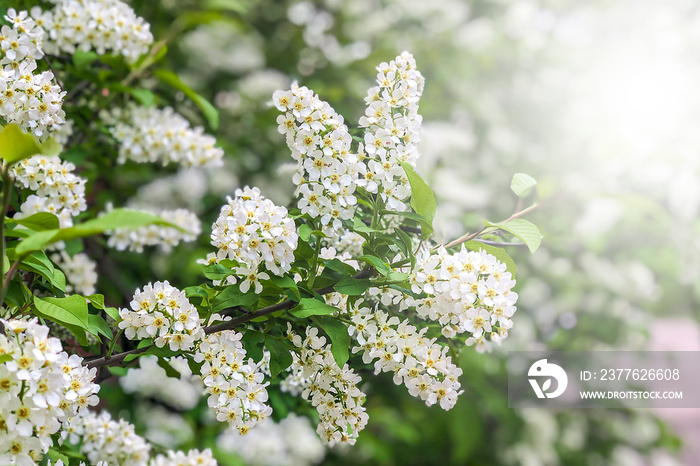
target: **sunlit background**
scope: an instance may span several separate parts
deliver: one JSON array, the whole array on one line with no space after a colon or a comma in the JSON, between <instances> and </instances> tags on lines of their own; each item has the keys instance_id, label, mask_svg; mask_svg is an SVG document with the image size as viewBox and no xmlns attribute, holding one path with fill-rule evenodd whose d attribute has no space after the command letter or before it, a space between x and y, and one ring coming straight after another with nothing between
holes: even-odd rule
<instances>
[{"instance_id":1,"label":"sunlit background","mask_svg":"<svg viewBox=\"0 0 700 466\"><path fill-rule=\"evenodd\" d=\"M637 349L700 349L700 222L700 91L700 3L688 0L477 0L351 0L284 1L270 0L133 0L137 12L151 23L156 37L168 37L168 60L185 80L219 107L223 121L216 137L228 153L227 172L175 172L138 189L137 199L167 207L187 207L198 211L205 225L215 219L223 196L244 184L257 185L278 204L291 201L290 152L277 131L270 95L295 80L312 88L352 124L364 111L363 97L374 78L374 65L410 49L427 80L420 111L424 117L419 171L435 188L439 201L437 230L444 239L481 228L483 219L499 220L511 214L517 203L508 187L513 173L524 172L536 177L539 208L530 218L543 230L543 247L532 257L524 248L512 247L518 269L519 307L509 339L491 355L478 355L469 347L460 355L465 393L453 411L445 413L425 408L386 378L368 378L370 424L354 449L318 453L328 464L393 464L652 465L699 464L700 414L695 410L646 411L642 410L514 411L507 407L504 356L508 350L548 348L566 350ZM117 404L127 399L131 418L152 440L169 447L216 443L221 450L238 452L229 464L274 464L264 452L271 442L216 439L205 419L177 417L152 400L159 394L140 396L116 385L105 392ZM179 246L171 257L157 254L133 268L135 257L115 256L124 266L128 290L152 275L188 285L199 272L192 259L207 254L207 237L196 246ZM113 283L104 282L102 288L121 296Z\"/></svg>"}]
</instances>

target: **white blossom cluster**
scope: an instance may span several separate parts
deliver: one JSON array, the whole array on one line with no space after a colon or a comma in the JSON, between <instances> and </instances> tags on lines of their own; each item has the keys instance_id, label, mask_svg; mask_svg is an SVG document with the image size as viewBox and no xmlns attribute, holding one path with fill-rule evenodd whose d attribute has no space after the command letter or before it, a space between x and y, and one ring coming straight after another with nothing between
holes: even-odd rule
<instances>
[{"instance_id":1,"label":"white blossom cluster","mask_svg":"<svg viewBox=\"0 0 700 466\"><path fill-rule=\"evenodd\" d=\"M181 209L157 211L153 209L137 209L158 215L162 219L182 229L161 225L151 225L134 228L121 228L108 232L108 245L120 251L127 250L142 253L144 248L150 246L157 246L166 252L180 243L194 241L201 232L201 222L196 214L186 209Z\"/></svg>"},{"instance_id":2,"label":"white blossom cluster","mask_svg":"<svg viewBox=\"0 0 700 466\"><path fill-rule=\"evenodd\" d=\"M332 354L330 344L326 345L326 338L318 335L318 329L314 327L307 328L304 338L294 332L288 323L288 338L299 351L292 352L291 381L282 385L282 390L299 393L317 409L320 421L316 431L324 442L331 446L340 443L354 444L360 432L367 424L368 416L363 405L365 395L357 386L362 380L346 363L343 368L338 367Z\"/></svg>"},{"instance_id":3,"label":"white blossom cluster","mask_svg":"<svg viewBox=\"0 0 700 466\"><path fill-rule=\"evenodd\" d=\"M410 278L413 293L425 293L427 297L418 299L408 298L407 303L416 306L416 311L423 317L441 323L443 336L450 338L465 332L470 334L466 341L467 346L476 344L477 351L482 352L490 349L488 341L500 343L507 335L513 324L511 318L515 311L515 303L519 295L511 290L515 284L510 272L506 271L506 265L490 254L483 251L477 252L467 250L463 244L461 250L453 254L448 253L442 246L433 256L423 250L419 255L416 268Z\"/></svg>"},{"instance_id":4,"label":"white blossom cluster","mask_svg":"<svg viewBox=\"0 0 700 466\"><path fill-rule=\"evenodd\" d=\"M306 466L320 463L325 455L325 449L319 438L314 431L308 418L291 413L278 423L269 418L262 422L254 429L244 436L233 430L227 430L217 438L217 447L224 452L238 456L248 466Z\"/></svg>"},{"instance_id":5,"label":"white blossom cluster","mask_svg":"<svg viewBox=\"0 0 700 466\"><path fill-rule=\"evenodd\" d=\"M77 413L98 402L96 394L100 387L93 382L97 371L83 366L81 357L64 353L60 339L49 337L49 329L34 318L30 321L12 320L0 320L6 330L0 336L0 464L34 464L53 444L52 435L58 432L64 422Z\"/></svg>"},{"instance_id":6,"label":"white blossom cluster","mask_svg":"<svg viewBox=\"0 0 700 466\"><path fill-rule=\"evenodd\" d=\"M295 224L284 207L277 206L270 200L262 196L258 188L237 189L235 198L228 198L228 203L222 207L220 214L212 227L211 244L218 249L218 253L211 253L207 258L206 263L215 263L225 259L232 260L238 264L235 268L236 275L241 278L240 289L244 293L252 289L258 294L262 292L263 287L259 280L270 278L269 274L260 270L261 267L275 275L281 276L290 270L298 240L298 236ZM235 277L229 277L229 282L235 281Z\"/></svg>"},{"instance_id":7,"label":"white blossom cluster","mask_svg":"<svg viewBox=\"0 0 700 466\"><path fill-rule=\"evenodd\" d=\"M145 285L143 291L137 289L130 304L131 309L124 308L119 311L121 320L118 325L128 339L152 339L157 347L164 347L167 343L172 351L185 351L192 349L196 343L204 338L203 320L199 316L197 310L186 297L185 292L170 285L168 281Z\"/></svg>"},{"instance_id":8,"label":"white blossom cluster","mask_svg":"<svg viewBox=\"0 0 700 466\"><path fill-rule=\"evenodd\" d=\"M285 114L277 118L279 132L286 135L287 144L291 150L292 156L298 163L297 173L292 177L296 187L295 195L300 196L298 205L302 212L308 214L313 218L319 218L325 230L331 234L342 231L342 221L351 219L354 215L357 202L355 192L359 175L363 173L365 168L358 155L351 152L352 139L341 115L337 114L327 102L322 101L310 89L293 84L290 91L276 91L273 95L275 106Z\"/></svg>"},{"instance_id":9,"label":"white blossom cluster","mask_svg":"<svg viewBox=\"0 0 700 466\"><path fill-rule=\"evenodd\" d=\"M44 37L44 32L35 19L36 14L30 16L27 11L20 11L10 8L4 18L13 25L0 28L0 118L9 123L15 123L39 137L46 137L46 130L65 122L65 114L62 108L65 92L53 82L54 76L50 71L38 73L36 60L43 58L42 44Z\"/></svg>"},{"instance_id":10,"label":"white blossom cluster","mask_svg":"<svg viewBox=\"0 0 700 466\"><path fill-rule=\"evenodd\" d=\"M359 345L352 349L353 353L362 352L363 361L366 365L374 361L375 373L386 372L394 372L394 383L405 385L412 396L421 398L428 406L438 403L443 409L448 410L454 406L461 391L459 377L463 371L452 362L452 357L447 355L448 348L437 344L435 339L426 338L427 326L419 330L407 320L401 320L380 310L373 310L367 307L358 307L352 314L352 323L351 330Z\"/></svg>"},{"instance_id":11,"label":"white blossom cluster","mask_svg":"<svg viewBox=\"0 0 700 466\"><path fill-rule=\"evenodd\" d=\"M408 209L404 202L411 192L405 172L399 162L405 162L414 167L419 156L418 148L419 134L422 118L418 113L418 103L423 91L424 78L416 68L415 60L410 53L404 52L389 63L381 63L378 67L377 86L370 88L366 100L368 105L364 115L359 120L360 126L368 128L364 136L365 148L368 155L366 181L367 192L379 193L389 210L402 211Z\"/></svg>"},{"instance_id":12,"label":"white blossom cluster","mask_svg":"<svg viewBox=\"0 0 700 466\"><path fill-rule=\"evenodd\" d=\"M264 382L264 375L259 366L253 359L246 359L247 354L241 342L242 334L230 329L208 336L199 345L194 357L196 362L202 362L201 375L205 388L205 392L209 394L208 404L216 413L216 418L221 422L226 422L240 433L245 434L255 425L271 415L272 409L266 403L268 399L267 387L270 382Z\"/></svg>"},{"instance_id":13,"label":"white blossom cluster","mask_svg":"<svg viewBox=\"0 0 700 466\"><path fill-rule=\"evenodd\" d=\"M186 453L179 451L168 451L166 455L160 454L155 457L149 464L149 466L216 466L218 465L217 461L213 458L212 451L208 449L201 451L194 449Z\"/></svg>"},{"instance_id":14,"label":"white blossom cluster","mask_svg":"<svg viewBox=\"0 0 700 466\"><path fill-rule=\"evenodd\" d=\"M153 398L182 411L194 408L200 400L202 393L202 387L200 378L192 373L185 359L181 357L170 358L167 363L181 374L179 378L168 377L164 368L159 365L157 356L148 355L139 358L139 368L130 368L126 374L119 378L120 387L127 393L137 393L143 397Z\"/></svg>"},{"instance_id":15,"label":"white blossom cluster","mask_svg":"<svg viewBox=\"0 0 700 466\"><path fill-rule=\"evenodd\" d=\"M36 155L19 162L10 167L10 174L16 185L35 191L36 194L28 196L26 200L20 207L20 212L16 214L16 218L22 218L40 212L48 212L58 216L60 228L72 227L72 218L87 208L85 196L85 180L74 173L75 165L69 162L63 162L58 156L50 156Z\"/></svg>"},{"instance_id":16,"label":"white blossom cluster","mask_svg":"<svg viewBox=\"0 0 700 466\"><path fill-rule=\"evenodd\" d=\"M62 52L72 54L77 50L88 51L92 50L101 55L109 53L121 54L130 62L134 62L142 55L148 51L153 40L149 24L135 14L130 6L120 0L49 0L56 5L53 9L36 15L41 27L47 32L44 48L47 53L58 54Z\"/></svg>"},{"instance_id":17,"label":"white blossom cluster","mask_svg":"<svg viewBox=\"0 0 700 466\"><path fill-rule=\"evenodd\" d=\"M324 228L330 234L340 232L343 221L353 218L357 202L355 191L359 185L370 193L379 194L389 210L402 211L407 209L405 201L411 194L408 179L400 161L415 167L418 156L419 129L423 120L418 113L418 103L424 87L424 78L416 68L415 61L410 53L404 52L389 63L383 63L378 66L377 86L371 88L366 99L368 105L365 116L360 118L359 125L367 128L364 138L364 144L360 144L356 154L351 149L352 139L342 117L310 90L294 84L290 91L277 91L272 95L275 106L285 114L277 118L279 132L286 135L286 142L299 166L293 180L297 186L295 194L300 197L299 208L313 218L320 218Z\"/></svg>"},{"instance_id":18,"label":"white blossom cluster","mask_svg":"<svg viewBox=\"0 0 700 466\"><path fill-rule=\"evenodd\" d=\"M96 293L96 286L98 278L96 270L97 265L86 253L78 253L71 256L64 251L60 252L52 255L51 259L64 273L66 277L66 292L88 296Z\"/></svg>"},{"instance_id":19,"label":"white blossom cluster","mask_svg":"<svg viewBox=\"0 0 700 466\"><path fill-rule=\"evenodd\" d=\"M109 126L112 136L120 143L119 150L118 163L124 163L129 160L139 163L160 163L164 166L170 163L176 163L185 168L207 166L218 167L223 164L223 149L215 146L216 141L214 137L205 133L202 127L192 128L187 120L169 107L162 109L132 105L125 109L117 108L110 111L101 113L102 120Z\"/></svg>"},{"instance_id":20,"label":"white blossom cluster","mask_svg":"<svg viewBox=\"0 0 700 466\"><path fill-rule=\"evenodd\" d=\"M98 414L91 411L87 411L80 415L73 417L61 433L61 441L80 446L80 450L92 464L103 461L110 465L133 466L147 466L150 454L151 445L144 439L135 433L135 427L125 420L114 421L108 411L103 411Z\"/></svg>"}]
</instances>

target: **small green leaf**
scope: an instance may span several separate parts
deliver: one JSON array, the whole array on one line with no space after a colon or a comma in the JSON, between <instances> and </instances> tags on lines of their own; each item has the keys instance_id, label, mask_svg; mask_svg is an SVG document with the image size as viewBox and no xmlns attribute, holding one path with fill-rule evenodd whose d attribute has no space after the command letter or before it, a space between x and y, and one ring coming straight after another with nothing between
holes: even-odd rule
<instances>
[{"instance_id":1,"label":"small green leaf","mask_svg":"<svg viewBox=\"0 0 700 466\"><path fill-rule=\"evenodd\" d=\"M106 314L117 322L121 321L121 318L117 309L113 307L105 307L104 310Z\"/></svg>"},{"instance_id":2,"label":"small green leaf","mask_svg":"<svg viewBox=\"0 0 700 466\"><path fill-rule=\"evenodd\" d=\"M270 372L272 377L274 378L291 365L293 361L293 359L288 346L285 341L281 341L269 336L265 338L265 345L270 353Z\"/></svg>"},{"instance_id":3,"label":"small green leaf","mask_svg":"<svg viewBox=\"0 0 700 466\"><path fill-rule=\"evenodd\" d=\"M302 298L299 304L289 312L294 316L298 318L305 318L317 315L328 315L338 311L338 309L314 298Z\"/></svg>"},{"instance_id":4,"label":"small green leaf","mask_svg":"<svg viewBox=\"0 0 700 466\"><path fill-rule=\"evenodd\" d=\"M13 359L12 355L10 354L3 354L1 355L0 356L0 364L4 363Z\"/></svg>"},{"instance_id":5,"label":"small green leaf","mask_svg":"<svg viewBox=\"0 0 700 466\"><path fill-rule=\"evenodd\" d=\"M299 236L303 241L308 242L310 238L312 231L312 230L308 225L304 224L302 224L298 229L298 234Z\"/></svg>"},{"instance_id":6,"label":"small green leaf","mask_svg":"<svg viewBox=\"0 0 700 466\"><path fill-rule=\"evenodd\" d=\"M33 135L24 131L17 124L7 124L0 132L0 155L8 164L12 164L37 154L41 154L41 148L37 141Z\"/></svg>"},{"instance_id":7,"label":"small green leaf","mask_svg":"<svg viewBox=\"0 0 700 466\"><path fill-rule=\"evenodd\" d=\"M184 83L180 79L176 74L168 70L160 69L153 72L154 75L163 82L176 89L181 91L200 108L200 109L212 128L216 130L219 124L219 116L218 112L214 106Z\"/></svg>"},{"instance_id":8,"label":"small green leaf","mask_svg":"<svg viewBox=\"0 0 700 466\"><path fill-rule=\"evenodd\" d=\"M191 286L184 288L184 290L187 298L199 297L201 298L208 299L209 297L207 290L200 286Z\"/></svg>"},{"instance_id":9,"label":"small green leaf","mask_svg":"<svg viewBox=\"0 0 700 466\"><path fill-rule=\"evenodd\" d=\"M400 162L408 178L411 189L411 205L415 212L421 216L423 220L420 222L422 227L422 237L427 238L432 234L433 230L432 224L436 213L436 203L435 196L432 190L413 169L410 165L404 162Z\"/></svg>"},{"instance_id":10,"label":"small green leaf","mask_svg":"<svg viewBox=\"0 0 700 466\"><path fill-rule=\"evenodd\" d=\"M506 222L494 223L487 222L487 226L494 227L508 232L522 240L529 249L532 254L537 250L541 243L542 236L538 228L528 220L517 218Z\"/></svg>"},{"instance_id":11,"label":"small green leaf","mask_svg":"<svg viewBox=\"0 0 700 466\"><path fill-rule=\"evenodd\" d=\"M511 273L512 278L515 278L516 274L516 264L506 250L501 248L480 242L481 241L473 240L463 244L467 249L478 252L482 250L496 257L498 260L506 265L507 271Z\"/></svg>"},{"instance_id":12,"label":"small green leaf","mask_svg":"<svg viewBox=\"0 0 700 466\"><path fill-rule=\"evenodd\" d=\"M530 176L524 173L516 173L513 177L510 185L511 189L517 196L522 197L526 197L529 193L531 189L537 184L536 180Z\"/></svg>"},{"instance_id":13,"label":"small green leaf","mask_svg":"<svg viewBox=\"0 0 700 466\"><path fill-rule=\"evenodd\" d=\"M234 274L234 271L220 264L213 264L206 267L204 271L204 275L207 279L219 281L224 279L230 275Z\"/></svg>"},{"instance_id":14,"label":"small green leaf","mask_svg":"<svg viewBox=\"0 0 700 466\"><path fill-rule=\"evenodd\" d=\"M105 306L104 301L104 296L101 294L95 294L87 296L86 295L86 300L87 299L98 309L104 309Z\"/></svg>"},{"instance_id":15,"label":"small green leaf","mask_svg":"<svg viewBox=\"0 0 700 466\"><path fill-rule=\"evenodd\" d=\"M357 260L366 262L373 266L381 275L388 275L393 272L389 265L379 258L375 256L369 255L363 255L359 257L358 256Z\"/></svg>"},{"instance_id":16,"label":"small green leaf","mask_svg":"<svg viewBox=\"0 0 700 466\"><path fill-rule=\"evenodd\" d=\"M181 374L177 370L173 368L169 362L166 359L158 357L157 361L159 366L165 370L167 377L173 378L177 378L177 379L181 378Z\"/></svg>"},{"instance_id":17,"label":"small green leaf","mask_svg":"<svg viewBox=\"0 0 700 466\"><path fill-rule=\"evenodd\" d=\"M73 295L63 298L48 297L44 298L34 297L34 303L36 307L36 313L41 317L50 319L58 323L65 323L87 329L89 325L88 318L88 310L85 298L77 295Z\"/></svg>"},{"instance_id":18,"label":"small green leaf","mask_svg":"<svg viewBox=\"0 0 700 466\"><path fill-rule=\"evenodd\" d=\"M338 366L341 368L345 365L349 358L349 352L351 341L347 326L342 322L334 318L327 316L315 316L311 319L327 333L331 340L331 351Z\"/></svg>"},{"instance_id":19,"label":"small green leaf","mask_svg":"<svg viewBox=\"0 0 700 466\"><path fill-rule=\"evenodd\" d=\"M155 95L149 90L141 88L128 88L127 92L131 95L142 105L146 107L152 106L155 102Z\"/></svg>"},{"instance_id":20,"label":"small green leaf","mask_svg":"<svg viewBox=\"0 0 700 466\"><path fill-rule=\"evenodd\" d=\"M288 294L291 299L295 299L297 301L301 299L301 296L298 287L296 283L291 277L286 276L280 277L274 276L268 281L279 288L283 290L289 290Z\"/></svg>"},{"instance_id":21,"label":"small green leaf","mask_svg":"<svg viewBox=\"0 0 700 466\"><path fill-rule=\"evenodd\" d=\"M345 275L351 275L356 273L356 270L350 265L343 262L338 259L333 259L329 260L324 260L325 267Z\"/></svg>"}]
</instances>

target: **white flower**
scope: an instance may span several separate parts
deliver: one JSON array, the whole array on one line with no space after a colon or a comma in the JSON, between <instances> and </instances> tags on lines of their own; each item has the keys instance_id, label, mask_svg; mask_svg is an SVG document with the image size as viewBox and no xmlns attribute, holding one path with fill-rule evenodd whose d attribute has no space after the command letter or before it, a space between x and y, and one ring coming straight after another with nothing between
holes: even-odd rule
<instances>
[{"instance_id":1,"label":"white flower","mask_svg":"<svg viewBox=\"0 0 700 466\"><path fill-rule=\"evenodd\" d=\"M109 112L104 112L100 115L102 119L110 128L111 135L120 143L118 163L124 163L129 160L139 163L160 163L165 166L170 163L176 163L186 168L207 166L218 167L223 164L223 150L215 145L216 141L213 136L205 134L202 127L191 128L189 122L170 107L163 109L130 105L126 109L116 108Z\"/></svg>"},{"instance_id":2,"label":"white flower","mask_svg":"<svg viewBox=\"0 0 700 466\"><path fill-rule=\"evenodd\" d=\"M96 394L100 387L93 382L97 371L82 365L82 358L76 355L69 356L64 352L59 339L49 337L49 328L39 324L36 318L28 321L12 320L0 320L7 332L0 335L0 355L11 358L0 364L0 423L3 433L0 437L0 464L35 464L32 460L47 452L53 444L52 437L69 418L98 403Z\"/></svg>"},{"instance_id":3,"label":"white flower","mask_svg":"<svg viewBox=\"0 0 700 466\"><path fill-rule=\"evenodd\" d=\"M78 253L72 256L68 255L65 251L61 251L51 256L52 261L63 271L66 276L66 291L69 293L75 292L77 294L88 296L96 293L96 286L98 278L96 270L97 265L86 253Z\"/></svg>"},{"instance_id":4,"label":"white flower","mask_svg":"<svg viewBox=\"0 0 700 466\"><path fill-rule=\"evenodd\" d=\"M119 312L121 320L118 325L120 329L125 329L125 336L129 339L138 339L153 338L156 346L161 347L167 345L173 350L188 350L193 348L197 342L204 338L203 320L199 318L198 312L186 297L184 292L170 285L168 281L145 285L143 291L137 289L130 305L132 309L121 309Z\"/></svg>"}]
</instances>

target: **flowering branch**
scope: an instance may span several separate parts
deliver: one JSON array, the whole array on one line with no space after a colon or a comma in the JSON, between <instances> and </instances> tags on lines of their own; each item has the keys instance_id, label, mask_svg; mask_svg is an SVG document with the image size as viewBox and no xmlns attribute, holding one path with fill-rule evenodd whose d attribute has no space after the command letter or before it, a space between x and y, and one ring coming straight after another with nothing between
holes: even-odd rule
<instances>
[{"instance_id":1,"label":"flowering branch","mask_svg":"<svg viewBox=\"0 0 700 466\"><path fill-rule=\"evenodd\" d=\"M260 309L254 312L251 311L235 319L211 326L205 327L204 330L207 335L227 330L233 329L240 324L248 322L256 318L264 316L282 310L290 309L298 303L292 300L284 300L284 301ZM150 345L109 356L102 357L87 362L86 365L90 368L115 365L123 361L128 355L143 353L155 345ZM371 277L376 274L375 268L369 268L358 273L353 276L354 279L362 279ZM331 285L314 291L318 294L324 295L335 291L333 285ZM221 311L224 313L232 308L228 308Z\"/></svg>"}]
</instances>

